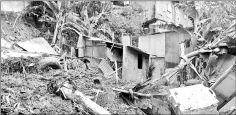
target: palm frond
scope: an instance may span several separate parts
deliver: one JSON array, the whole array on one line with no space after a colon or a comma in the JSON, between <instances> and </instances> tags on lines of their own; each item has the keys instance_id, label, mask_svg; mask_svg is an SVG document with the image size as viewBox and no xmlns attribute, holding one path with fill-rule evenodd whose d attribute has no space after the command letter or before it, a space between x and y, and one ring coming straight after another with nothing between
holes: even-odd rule
<instances>
[{"instance_id":1,"label":"palm frond","mask_svg":"<svg viewBox=\"0 0 236 115\"><path fill-rule=\"evenodd\" d=\"M59 8L58 4L53 1L43 1L41 2L45 3L48 7L49 8L52 10L54 14L58 14L60 9Z\"/></svg>"}]
</instances>

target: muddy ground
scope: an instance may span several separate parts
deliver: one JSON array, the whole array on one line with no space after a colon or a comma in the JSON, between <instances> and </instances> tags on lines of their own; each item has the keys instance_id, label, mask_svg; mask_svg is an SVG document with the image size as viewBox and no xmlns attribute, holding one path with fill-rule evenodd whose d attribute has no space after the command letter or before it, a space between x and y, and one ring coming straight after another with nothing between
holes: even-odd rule
<instances>
[{"instance_id":1,"label":"muddy ground","mask_svg":"<svg viewBox=\"0 0 236 115\"><path fill-rule=\"evenodd\" d=\"M11 12L1 12L1 38L5 38L5 39L13 42L22 41L28 40L33 38L41 36L40 35L40 31L36 29L31 25L28 23L24 22L22 18L18 18L16 17L18 16L17 13ZM17 18L17 20L15 19Z\"/></svg>"},{"instance_id":2,"label":"muddy ground","mask_svg":"<svg viewBox=\"0 0 236 115\"><path fill-rule=\"evenodd\" d=\"M69 78L73 79L77 86L79 90L87 96L95 97L97 88L102 91L98 96L96 103L109 111L113 114L132 114L143 113L137 107L133 107L126 104L119 96L117 92L113 92L112 88L116 88L115 78L113 77L109 79L104 77L102 72L98 69L94 63L90 63L89 66L90 70L85 70L85 64L81 61L76 61L76 69L72 70L69 70L66 72L62 70L51 70L47 72L43 72L38 74L32 73L23 74L18 72L10 74L2 73L1 83L2 91L2 97L1 95L2 100L1 105L2 103L2 111L7 112L11 114L16 113L30 114L34 113L57 114L77 114L83 111L78 111L78 109L81 105L74 103L69 100L64 100L60 97L54 94L50 94L47 90L47 84L53 79L64 79ZM130 83L126 83L121 81L117 86L119 88L131 88L134 84ZM101 78L101 84L94 83L94 78ZM75 64L75 62L72 63Z\"/></svg>"},{"instance_id":3,"label":"muddy ground","mask_svg":"<svg viewBox=\"0 0 236 115\"><path fill-rule=\"evenodd\" d=\"M116 92L113 92L111 88L115 88L115 81L114 77L107 80L103 75L103 73L94 65L98 63L92 61L89 65L90 70L85 70L85 66L83 62L79 60L74 61L67 67L69 68L68 72L61 70L51 70L47 72L27 71L27 73L19 73L23 71L14 70L7 71L6 69L10 63L2 60L1 58L1 86L2 90L1 101L2 108L1 111L2 113L15 114L23 113L24 114L41 113L50 114L77 114L82 113L81 105L74 103L69 100L64 100L60 97L54 94L50 94L47 90L47 84L53 79L64 79L71 76L81 92L88 96L94 97L96 94L96 89L103 91L98 95L96 103L107 109L109 111L114 114L123 114L121 113L130 114L134 114L137 110L133 107L131 107L124 103L121 98L119 98ZM1 31L2 35L1 37L11 42L15 42L28 40L37 37L46 35L30 25L26 23L20 18L16 21L17 15L16 13L7 13L1 12ZM94 78L100 78L102 82L101 84L95 84L93 81ZM123 83L121 81L117 87L121 88L125 86L127 87L129 83ZM18 61L13 59L12 63Z\"/></svg>"},{"instance_id":4,"label":"muddy ground","mask_svg":"<svg viewBox=\"0 0 236 115\"><path fill-rule=\"evenodd\" d=\"M6 72L5 65L10 62L4 62L1 58L1 86L2 90L1 94L1 113L14 114L31 114L35 113L46 114L87 114L87 111L82 110L82 105L73 102L69 100L62 99L61 97L54 94L49 93L47 89L49 84L51 80L58 79L63 80L67 78L71 78L75 83L79 91L83 93L87 96L96 97L96 90L100 90L102 91L98 96L96 101L92 98L96 103L109 111L110 113L115 114L171 114L168 103L167 103L165 98L154 98L148 99L144 98L136 101L135 104L129 105L120 97L118 92L115 92L111 89L114 88L129 89L134 87L136 83L121 81L116 85L115 81L115 76L106 79L100 69L97 66L99 61L94 59L88 59L92 62L88 65L90 69L86 70L83 62L78 59L73 60L69 60L68 68L69 70L67 72L63 70L52 70L45 72L36 71L31 70L29 70L24 73L21 71L10 72ZM1 37L9 41L14 42L23 41L37 37L46 35L43 33L41 33L36 29L30 25L19 20L14 24L16 18L16 14L7 14L1 13L1 33L3 33ZM177 86L162 86L144 91L144 93L155 93L167 92L169 88L174 88ZM101 82L100 84L96 84L94 81L95 78L99 78Z\"/></svg>"},{"instance_id":5,"label":"muddy ground","mask_svg":"<svg viewBox=\"0 0 236 115\"><path fill-rule=\"evenodd\" d=\"M115 92L111 89L114 88L129 89L134 87L137 83L130 83L125 81L121 81L116 85L115 81L115 76L109 78L105 78L102 72L97 66L100 60L88 59L92 62L88 65L90 69L85 71L85 66L83 62L78 59L72 60L68 60L68 71L66 72L63 70L51 70L46 72L42 72L37 70L37 61L43 57L34 58L28 58L24 59L14 58L9 61L1 59L1 85L2 91L1 100L1 112L11 114L30 114L34 113L49 114L86 114L87 112L82 109L82 105L74 103L72 101L63 99L59 96L49 93L47 85L53 80L58 79L63 80L67 78L71 78L75 83L79 91L83 93L87 96L96 97L96 90L101 90L96 100L96 103L106 109L113 114L145 114L143 113L153 107L151 102L154 101L150 99L143 99L136 102L137 104L129 105L120 97L118 92ZM25 41L37 37L44 37L47 41L48 37L46 33L42 33L31 25L27 23L19 17L16 21L17 13L1 12L1 32L2 34L1 39L3 38L8 41L13 43L21 41ZM99 84L94 83L95 78L100 79L101 83ZM36 64L32 67L27 68L26 66L32 63ZM25 66L26 72L23 72L23 68L19 66L22 64ZM95 102L95 97L91 99ZM142 111L141 108L145 109ZM8 50L4 48L3 50Z\"/></svg>"}]
</instances>

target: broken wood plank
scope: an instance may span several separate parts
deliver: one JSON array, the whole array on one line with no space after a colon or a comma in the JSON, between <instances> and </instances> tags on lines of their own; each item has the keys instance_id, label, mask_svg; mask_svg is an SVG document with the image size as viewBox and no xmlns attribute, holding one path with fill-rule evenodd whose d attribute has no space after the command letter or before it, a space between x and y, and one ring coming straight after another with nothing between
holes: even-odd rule
<instances>
[{"instance_id":1,"label":"broken wood plank","mask_svg":"<svg viewBox=\"0 0 236 115\"><path fill-rule=\"evenodd\" d=\"M217 87L216 86L220 84L228 75L231 70L235 65L233 65L227 69L222 75L210 88L213 90Z\"/></svg>"},{"instance_id":2,"label":"broken wood plank","mask_svg":"<svg viewBox=\"0 0 236 115\"><path fill-rule=\"evenodd\" d=\"M118 76L118 72L117 65L118 67L117 62L116 60L115 62L115 67L116 79L116 84L118 84L119 77Z\"/></svg>"},{"instance_id":3,"label":"broken wood plank","mask_svg":"<svg viewBox=\"0 0 236 115\"><path fill-rule=\"evenodd\" d=\"M205 52L201 50L202 51L195 51L190 53L183 56L181 57L187 58L188 61L186 61L183 59L181 59L180 63L177 65L179 66L177 66L167 73L166 73L159 78L154 79L150 80L147 81L138 86L134 86L137 87L142 87L140 88L139 89L139 90L148 88L154 88L152 87L163 85L170 82L171 79L175 79L171 77L173 77L173 75L174 75L181 69L183 69L183 67L190 63L191 60L195 58L193 57L199 54L199 52ZM208 53L208 50L207 51Z\"/></svg>"},{"instance_id":4,"label":"broken wood plank","mask_svg":"<svg viewBox=\"0 0 236 115\"><path fill-rule=\"evenodd\" d=\"M117 72L115 71L110 74L107 76L110 76L115 73ZM118 71L123 67L121 67L116 70Z\"/></svg>"},{"instance_id":5,"label":"broken wood plank","mask_svg":"<svg viewBox=\"0 0 236 115\"><path fill-rule=\"evenodd\" d=\"M103 108L102 107L91 100L81 92L77 90L73 91L75 90L71 89L72 86L66 82L61 88L59 88L63 93L66 97L67 98L76 102L77 103L81 103L82 101L82 105L85 106L85 107L89 112L93 114L106 115L110 115L110 112Z\"/></svg>"},{"instance_id":6,"label":"broken wood plank","mask_svg":"<svg viewBox=\"0 0 236 115\"><path fill-rule=\"evenodd\" d=\"M152 94L145 94L137 92L132 92L134 95L145 97L150 98L154 96L164 96L168 94L166 93ZM126 90L113 88L114 91L122 92L125 93L130 94L130 91L128 91Z\"/></svg>"}]
</instances>

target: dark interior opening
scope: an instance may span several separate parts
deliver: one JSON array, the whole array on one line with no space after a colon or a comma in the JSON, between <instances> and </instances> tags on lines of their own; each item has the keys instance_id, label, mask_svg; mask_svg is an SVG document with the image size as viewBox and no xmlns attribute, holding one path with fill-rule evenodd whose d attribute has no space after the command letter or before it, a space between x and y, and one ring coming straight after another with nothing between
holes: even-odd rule
<instances>
[{"instance_id":1,"label":"dark interior opening","mask_svg":"<svg viewBox=\"0 0 236 115\"><path fill-rule=\"evenodd\" d=\"M143 59L142 58L142 54L138 54L138 69L142 69L142 65Z\"/></svg>"}]
</instances>

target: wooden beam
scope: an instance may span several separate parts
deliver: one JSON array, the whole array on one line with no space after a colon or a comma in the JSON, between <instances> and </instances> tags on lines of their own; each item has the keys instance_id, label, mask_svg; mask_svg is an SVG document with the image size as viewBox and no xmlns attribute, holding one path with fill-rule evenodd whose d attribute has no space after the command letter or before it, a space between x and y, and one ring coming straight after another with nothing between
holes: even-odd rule
<instances>
[{"instance_id":1,"label":"wooden beam","mask_svg":"<svg viewBox=\"0 0 236 115\"><path fill-rule=\"evenodd\" d=\"M74 91L66 86L70 85L71 84L66 83L68 84L64 84L60 89L66 97L67 98L83 105L84 107L85 105L86 110L90 113L97 115L110 115L110 112L103 108L102 107L91 100L81 92L77 90Z\"/></svg>"},{"instance_id":2,"label":"wooden beam","mask_svg":"<svg viewBox=\"0 0 236 115\"><path fill-rule=\"evenodd\" d=\"M227 69L222 75L210 88L210 89L214 90L217 86L218 85L226 78L232 69L235 65L233 65Z\"/></svg>"},{"instance_id":3,"label":"wooden beam","mask_svg":"<svg viewBox=\"0 0 236 115\"><path fill-rule=\"evenodd\" d=\"M145 97L150 98L154 96L164 96L168 94L166 93L152 94L145 94L137 92L133 92L134 95ZM113 88L114 91L122 92L125 93L130 94L130 92L126 90Z\"/></svg>"},{"instance_id":4,"label":"wooden beam","mask_svg":"<svg viewBox=\"0 0 236 115\"><path fill-rule=\"evenodd\" d=\"M115 61L115 66L116 78L116 84L118 84L119 77L118 76L118 68L117 70L118 66L117 68L118 64L117 66L117 61Z\"/></svg>"}]
</instances>

